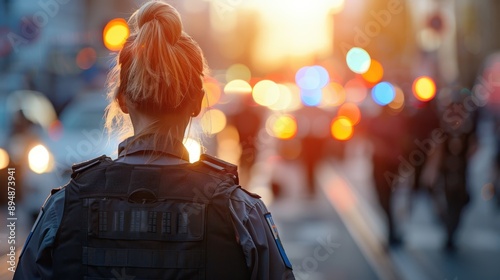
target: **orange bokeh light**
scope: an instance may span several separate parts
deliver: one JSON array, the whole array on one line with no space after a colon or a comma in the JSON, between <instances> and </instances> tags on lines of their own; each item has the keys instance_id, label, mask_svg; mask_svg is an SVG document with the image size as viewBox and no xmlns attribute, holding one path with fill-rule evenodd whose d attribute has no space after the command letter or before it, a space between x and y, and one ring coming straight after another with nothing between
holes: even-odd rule
<instances>
[{"instance_id":1,"label":"orange bokeh light","mask_svg":"<svg viewBox=\"0 0 500 280\"><path fill-rule=\"evenodd\" d=\"M94 49L90 47L86 47L79 51L76 58L76 63L78 67L84 70L86 70L92 67L95 63L97 58L97 54L95 50Z\"/></svg>"},{"instance_id":2,"label":"orange bokeh light","mask_svg":"<svg viewBox=\"0 0 500 280\"><path fill-rule=\"evenodd\" d=\"M383 67L379 61L372 59L371 62L370 67L367 72L365 72L362 76L365 81L371 84L375 84L381 81L383 77L384 73L384 71Z\"/></svg>"},{"instance_id":3,"label":"orange bokeh light","mask_svg":"<svg viewBox=\"0 0 500 280\"><path fill-rule=\"evenodd\" d=\"M422 101L427 101L431 100L435 97L436 91L436 87L435 83L431 78L426 76L423 76L416 79L415 80L412 87L414 96L419 100Z\"/></svg>"},{"instance_id":4,"label":"orange bokeh light","mask_svg":"<svg viewBox=\"0 0 500 280\"><path fill-rule=\"evenodd\" d=\"M351 122L348 118L341 116L343 117L338 117L333 120L331 126L331 133L333 138L339 140L344 141L350 139L353 135L353 126Z\"/></svg>"},{"instance_id":5,"label":"orange bokeh light","mask_svg":"<svg viewBox=\"0 0 500 280\"><path fill-rule=\"evenodd\" d=\"M112 51L118 51L122 49L124 44L126 40L130 34L130 31L126 21L122 18L115 18L107 23L104 29L103 34L103 42L106 47L107 48Z\"/></svg>"},{"instance_id":6,"label":"orange bokeh light","mask_svg":"<svg viewBox=\"0 0 500 280\"><path fill-rule=\"evenodd\" d=\"M338 117L344 117L348 119L351 123L353 125L354 125L358 124L361 118L361 114L360 110L356 104L352 103L344 103L343 105L339 107L337 114Z\"/></svg>"}]
</instances>

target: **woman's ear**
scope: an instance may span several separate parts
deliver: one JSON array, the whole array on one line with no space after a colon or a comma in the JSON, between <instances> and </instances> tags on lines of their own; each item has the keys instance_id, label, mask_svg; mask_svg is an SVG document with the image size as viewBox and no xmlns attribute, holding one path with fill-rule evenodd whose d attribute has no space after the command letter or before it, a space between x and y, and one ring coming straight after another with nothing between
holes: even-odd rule
<instances>
[{"instance_id":1,"label":"woman's ear","mask_svg":"<svg viewBox=\"0 0 500 280\"><path fill-rule=\"evenodd\" d=\"M129 112L128 107L126 103L127 103L125 99L124 94L123 94L120 92L117 97L118 103L120 108L123 113L128 114Z\"/></svg>"},{"instance_id":2,"label":"woman's ear","mask_svg":"<svg viewBox=\"0 0 500 280\"><path fill-rule=\"evenodd\" d=\"M193 117L194 117L198 116L201 111L202 103L203 99L205 95L205 93L204 89L202 89L198 97L194 102L193 111L191 115Z\"/></svg>"}]
</instances>

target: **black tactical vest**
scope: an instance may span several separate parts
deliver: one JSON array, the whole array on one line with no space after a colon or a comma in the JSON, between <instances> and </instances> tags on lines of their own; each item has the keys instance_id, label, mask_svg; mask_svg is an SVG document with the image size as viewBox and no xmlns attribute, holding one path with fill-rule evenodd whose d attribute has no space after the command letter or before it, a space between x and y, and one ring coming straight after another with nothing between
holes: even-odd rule
<instances>
[{"instance_id":1,"label":"black tactical vest","mask_svg":"<svg viewBox=\"0 0 500 280\"><path fill-rule=\"evenodd\" d=\"M235 184L234 175L229 174L226 168L207 162L199 162L192 164L166 166L150 165L132 165L114 162L107 158L102 157L76 170L72 180L66 187L64 215L56 237L53 259L54 274L57 279L135 279L249 279L249 274L242 249L238 243L228 207L228 199L233 191L239 187Z\"/></svg>"}]
</instances>

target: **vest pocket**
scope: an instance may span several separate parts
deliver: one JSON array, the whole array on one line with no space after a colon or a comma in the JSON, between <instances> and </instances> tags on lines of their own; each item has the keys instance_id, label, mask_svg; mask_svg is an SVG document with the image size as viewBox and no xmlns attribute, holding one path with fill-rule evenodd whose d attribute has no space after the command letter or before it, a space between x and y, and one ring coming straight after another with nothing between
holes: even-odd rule
<instances>
[{"instance_id":1,"label":"vest pocket","mask_svg":"<svg viewBox=\"0 0 500 280\"><path fill-rule=\"evenodd\" d=\"M104 239L134 240L175 242L198 241L203 240L205 227L206 205L201 203L178 201L174 200L170 201L147 204L139 204L112 198L87 198L87 202L83 204L88 206L87 232L89 237Z\"/></svg>"}]
</instances>

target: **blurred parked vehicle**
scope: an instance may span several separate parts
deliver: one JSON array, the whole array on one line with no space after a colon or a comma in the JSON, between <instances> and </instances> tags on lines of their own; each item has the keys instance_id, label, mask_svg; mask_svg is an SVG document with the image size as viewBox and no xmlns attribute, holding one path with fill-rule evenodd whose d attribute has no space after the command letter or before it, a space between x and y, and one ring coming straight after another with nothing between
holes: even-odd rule
<instances>
[{"instance_id":1,"label":"blurred parked vehicle","mask_svg":"<svg viewBox=\"0 0 500 280\"><path fill-rule=\"evenodd\" d=\"M49 100L39 92L27 90L18 90L0 96L0 127L2 132L0 138L0 178L7 186L7 168L14 168L16 194L15 201L20 201L28 188L28 183L26 178L32 171L29 157L32 148L36 146L40 141L40 135L42 135L44 130L48 128L52 122L56 120L56 114Z\"/></svg>"},{"instance_id":2,"label":"blurred parked vehicle","mask_svg":"<svg viewBox=\"0 0 500 280\"><path fill-rule=\"evenodd\" d=\"M71 166L76 163L91 159L104 154L116 158L118 141L118 137L109 137L104 128L104 112L107 102L103 92L78 94L67 107L61 112L60 120L52 124L51 128L42 134L43 142L31 149L30 165L36 170L27 177L30 188L27 193L25 203L30 213L36 215L51 189L63 186L69 180L71 173Z\"/></svg>"}]
</instances>

